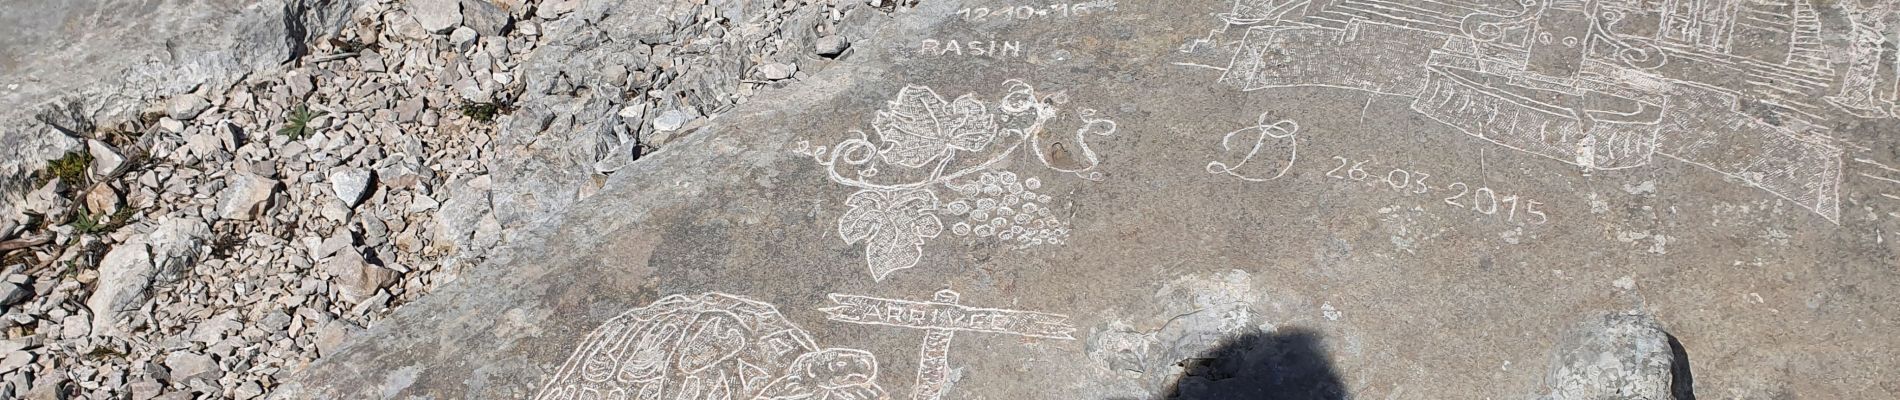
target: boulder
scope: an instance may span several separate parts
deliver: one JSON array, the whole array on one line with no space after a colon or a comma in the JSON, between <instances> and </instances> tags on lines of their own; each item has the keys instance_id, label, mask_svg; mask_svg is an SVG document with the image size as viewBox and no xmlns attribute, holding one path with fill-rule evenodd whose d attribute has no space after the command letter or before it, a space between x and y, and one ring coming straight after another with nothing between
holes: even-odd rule
<instances>
[{"instance_id":1,"label":"boulder","mask_svg":"<svg viewBox=\"0 0 1900 400\"><path fill-rule=\"evenodd\" d=\"M472 241L484 218L492 218L493 209L490 200L491 179L485 175L461 181L450 182L445 191L450 197L443 201L434 216L434 242L441 246L445 246L452 250L468 250L473 248Z\"/></svg>"},{"instance_id":2,"label":"boulder","mask_svg":"<svg viewBox=\"0 0 1900 400\"><path fill-rule=\"evenodd\" d=\"M349 0L259 3L176 2L129 7L122 2L105 0L74 0L10 5L7 13L0 15L0 26L6 26L9 39L0 45L0 91L0 165L0 183L24 178L40 161L53 159L86 143L71 138L92 133L73 130L81 127L74 119L94 121L101 128L138 118L155 99L180 99L179 115L197 117L205 111L198 101L182 99L202 88L229 88L245 77L280 68L283 64L308 51L306 45L334 33L363 0ZM34 115L48 111L52 104L76 105L74 112L57 119L62 129L50 129ZM168 132L181 132L184 124L171 116L170 104L160 103L156 110L166 115L160 123ZM72 27L86 27L82 35L70 31ZM195 27L190 29L157 29L153 27ZM135 23L105 23L101 21L139 21Z\"/></svg>"},{"instance_id":3,"label":"boulder","mask_svg":"<svg viewBox=\"0 0 1900 400\"><path fill-rule=\"evenodd\" d=\"M320 355L332 354L340 348L350 336L362 332L363 328L347 321L341 320L332 320L317 329L316 334L315 345Z\"/></svg>"}]
</instances>

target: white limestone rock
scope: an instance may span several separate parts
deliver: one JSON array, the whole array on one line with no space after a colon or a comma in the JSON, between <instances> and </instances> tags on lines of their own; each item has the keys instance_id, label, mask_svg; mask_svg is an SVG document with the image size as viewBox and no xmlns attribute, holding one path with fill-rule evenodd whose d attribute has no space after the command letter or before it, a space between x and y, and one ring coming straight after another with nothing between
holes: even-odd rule
<instances>
[{"instance_id":1,"label":"white limestone rock","mask_svg":"<svg viewBox=\"0 0 1900 400\"><path fill-rule=\"evenodd\" d=\"M334 194L349 207L354 207L362 202L366 195L370 192L371 184L374 180L372 171L363 168L347 167L333 168L329 176L329 181Z\"/></svg>"},{"instance_id":2,"label":"white limestone rock","mask_svg":"<svg viewBox=\"0 0 1900 400\"><path fill-rule=\"evenodd\" d=\"M457 0L407 0L406 9L411 17L425 30L431 33L441 33L454 28L462 22L461 6Z\"/></svg>"},{"instance_id":3,"label":"white limestone rock","mask_svg":"<svg viewBox=\"0 0 1900 400\"><path fill-rule=\"evenodd\" d=\"M278 181L246 172L233 172L228 176L227 186L221 194L216 213L220 218L230 220L251 220L263 214L271 205L271 197L279 186Z\"/></svg>"}]
</instances>

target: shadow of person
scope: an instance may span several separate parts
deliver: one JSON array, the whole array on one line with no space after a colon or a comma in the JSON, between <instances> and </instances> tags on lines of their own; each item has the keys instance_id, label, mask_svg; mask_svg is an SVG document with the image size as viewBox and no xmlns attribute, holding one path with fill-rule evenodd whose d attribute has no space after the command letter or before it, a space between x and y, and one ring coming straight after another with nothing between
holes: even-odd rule
<instances>
[{"instance_id":1,"label":"shadow of person","mask_svg":"<svg viewBox=\"0 0 1900 400\"><path fill-rule=\"evenodd\" d=\"M1695 400L1693 389L1693 378L1688 355L1685 348L1673 334L1666 334L1667 340L1670 346L1673 359L1672 368L1671 394L1674 396L1674 400Z\"/></svg>"},{"instance_id":2,"label":"shadow of person","mask_svg":"<svg viewBox=\"0 0 1900 400\"><path fill-rule=\"evenodd\" d=\"M1349 398L1346 387L1336 372L1317 332L1299 328L1284 328L1274 332L1255 332L1226 338L1213 348L1178 363L1186 371L1161 394L1166 399L1214 400L1221 399L1304 400L1343 400Z\"/></svg>"}]
</instances>

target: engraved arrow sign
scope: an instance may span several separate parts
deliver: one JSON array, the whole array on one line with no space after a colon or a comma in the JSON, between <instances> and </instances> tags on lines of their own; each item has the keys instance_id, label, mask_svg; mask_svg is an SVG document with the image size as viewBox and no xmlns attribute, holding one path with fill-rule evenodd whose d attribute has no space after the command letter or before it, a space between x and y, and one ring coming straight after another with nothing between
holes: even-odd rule
<instances>
[{"instance_id":1,"label":"engraved arrow sign","mask_svg":"<svg viewBox=\"0 0 1900 400\"><path fill-rule=\"evenodd\" d=\"M917 379L911 398L915 400L933 400L941 397L947 377L949 343L955 331L1000 333L1051 339L1074 340L1072 334L1077 328L1066 323L1068 316L1025 311L970 307L957 304L961 295L947 288L936 293L933 301L926 302L868 297L833 293L827 296L836 306L820 308L832 320L860 324L892 326L926 330Z\"/></svg>"}]
</instances>

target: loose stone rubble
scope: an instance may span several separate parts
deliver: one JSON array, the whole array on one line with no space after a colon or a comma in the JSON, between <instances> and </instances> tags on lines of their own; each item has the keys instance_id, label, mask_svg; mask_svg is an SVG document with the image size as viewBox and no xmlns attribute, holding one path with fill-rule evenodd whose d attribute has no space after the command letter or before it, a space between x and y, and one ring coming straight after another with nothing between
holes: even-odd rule
<instances>
[{"instance_id":1,"label":"loose stone rubble","mask_svg":"<svg viewBox=\"0 0 1900 400\"><path fill-rule=\"evenodd\" d=\"M365 2L352 13L340 33L308 44L308 52L278 73L250 75L233 85L207 85L150 103L137 120L102 124L71 150L84 174L41 173L0 222L0 398L188 399L261 397L277 385L279 375L305 367L390 311L457 277L515 231L529 226L596 190L605 176L694 129L764 87L796 79L849 51L849 40L834 32L850 13L876 10L857 0L675 2L660 14L585 6L581 1L386 0ZM574 53L573 42L624 39L612 52Z\"/></svg>"}]
</instances>

